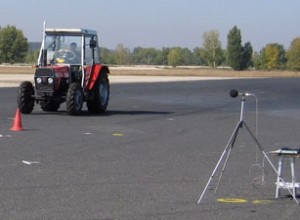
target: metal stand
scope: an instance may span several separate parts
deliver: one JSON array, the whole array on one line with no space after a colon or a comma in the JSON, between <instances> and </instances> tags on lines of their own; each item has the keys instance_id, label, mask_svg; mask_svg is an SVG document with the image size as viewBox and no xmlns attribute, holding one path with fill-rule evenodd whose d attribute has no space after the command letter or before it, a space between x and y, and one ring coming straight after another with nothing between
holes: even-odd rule
<instances>
[{"instance_id":1,"label":"metal stand","mask_svg":"<svg viewBox=\"0 0 300 220\"><path fill-rule=\"evenodd\" d=\"M279 177L278 172L265 152L263 148L248 126L244 121L243 115L244 113L244 104L246 100L246 95L242 94L241 100L241 104L240 119L235 128L223 152L206 185L198 201L198 205L200 203L204 196L207 189L214 177L218 169L222 162L224 163L221 172L220 176L215 189L214 194L217 192L221 179L223 175L230 156L230 154L234 146L238 133L241 128L245 127L248 132L260 150L271 166L274 171ZM293 197L298 205L298 201L295 197L293 193L289 190L290 193ZM281 177L281 181L284 182L282 178ZM226 156L225 161L223 161L223 160Z\"/></svg>"},{"instance_id":2,"label":"metal stand","mask_svg":"<svg viewBox=\"0 0 300 220\"><path fill-rule=\"evenodd\" d=\"M300 182L296 182L295 171L295 158L299 156L291 155L277 155L279 156L278 167L278 173L276 185L276 189L275 198L279 198L279 197L281 194L281 189L291 189L294 197L296 198L297 194L297 190L300 186ZM290 163L291 173L291 182L287 182L283 183L281 180L283 175L283 162L286 158L287 161L288 159Z\"/></svg>"}]
</instances>

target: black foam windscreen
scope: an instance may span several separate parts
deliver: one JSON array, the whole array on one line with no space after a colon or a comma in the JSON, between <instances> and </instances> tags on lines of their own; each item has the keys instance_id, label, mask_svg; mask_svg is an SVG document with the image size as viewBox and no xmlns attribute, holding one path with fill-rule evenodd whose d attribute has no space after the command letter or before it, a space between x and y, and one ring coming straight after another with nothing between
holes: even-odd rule
<instances>
[{"instance_id":1,"label":"black foam windscreen","mask_svg":"<svg viewBox=\"0 0 300 220\"><path fill-rule=\"evenodd\" d=\"M230 93L229 93L232 98L234 98L238 96L238 91L236 90L231 90Z\"/></svg>"}]
</instances>

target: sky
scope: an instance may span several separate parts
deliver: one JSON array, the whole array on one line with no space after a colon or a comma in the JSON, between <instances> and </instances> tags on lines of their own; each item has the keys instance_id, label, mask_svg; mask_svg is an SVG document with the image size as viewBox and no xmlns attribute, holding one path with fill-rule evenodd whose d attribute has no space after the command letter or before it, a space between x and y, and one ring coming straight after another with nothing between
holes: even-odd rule
<instances>
[{"instance_id":1,"label":"sky","mask_svg":"<svg viewBox=\"0 0 300 220\"><path fill-rule=\"evenodd\" d=\"M203 46L203 33L213 30L218 30L223 49L227 47L227 34L235 25L241 30L242 44L250 42L255 51L260 51L266 44L273 43L282 44L287 50L292 40L300 36L300 0L294 0L220 0L114 0L0 0L0 26L14 25L21 30L29 42L41 41L43 22L46 21L47 27L72 28L84 28L93 29L98 32L101 46L114 50L119 43L131 49L138 47L152 47L160 49L164 47L186 47L191 49Z\"/></svg>"}]
</instances>

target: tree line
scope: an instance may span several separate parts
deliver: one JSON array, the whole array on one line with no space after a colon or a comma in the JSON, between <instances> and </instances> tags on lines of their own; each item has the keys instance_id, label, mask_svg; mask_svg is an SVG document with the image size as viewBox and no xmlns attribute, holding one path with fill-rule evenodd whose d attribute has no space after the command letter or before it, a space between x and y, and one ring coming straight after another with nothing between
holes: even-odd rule
<instances>
[{"instance_id":1,"label":"tree line","mask_svg":"<svg viewBox=\"0 0 300 220\"><path fill-rule=\"evenodd\" d=\"M227 33L227 44L226 49L222 48L218 30L213 30L203 33L203 46L192 49L179 47L148 48L138 47L131 50L122 43L118 44L115 49L110 49L103 47L100 48L100 55L103 63L111 65L160 65L176 67L177 66L186 66L190 65L197 66L208 66L215 68L222 66L228 66L235 70L240 71L248 69L269 70L287 70L300 71L300 36L293 39L288 49L285 49L283 45L276 43L269 43L258 52L254 51L250 42L242 43L242 36L241 31L236 25ZM14 26L0 27L0 63L35 63L38 57L40 43L29 43L27 39L23 34L22 30L18 29Z\"/></svg>"}]
</instances>

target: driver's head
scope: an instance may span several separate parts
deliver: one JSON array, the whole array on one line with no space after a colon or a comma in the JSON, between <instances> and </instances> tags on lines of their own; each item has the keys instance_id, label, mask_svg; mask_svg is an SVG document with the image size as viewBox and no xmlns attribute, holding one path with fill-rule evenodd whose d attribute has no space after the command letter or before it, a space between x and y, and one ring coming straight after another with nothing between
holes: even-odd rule
<instances>
[{"instance_id":1,"label":"driver's head","mask_svg":"<svg viewBox=\"0 0 300 220\"><path fill-rule=\"evenodd\" d=\"M76 51L77 46L78 45L74 42L70 44L70 50L72 51Z\"/></svg>"}]
</instances>

